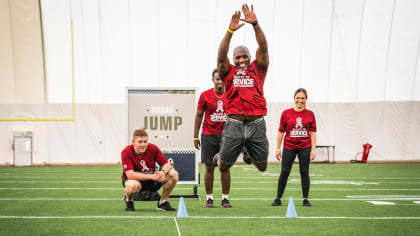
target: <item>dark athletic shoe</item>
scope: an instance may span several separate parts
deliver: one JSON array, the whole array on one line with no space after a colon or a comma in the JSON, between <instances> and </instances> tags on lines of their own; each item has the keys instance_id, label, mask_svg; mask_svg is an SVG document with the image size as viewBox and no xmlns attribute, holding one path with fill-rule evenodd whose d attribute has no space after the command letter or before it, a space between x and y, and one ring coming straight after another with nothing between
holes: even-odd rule
<instances>
[{"instance_id":1,"label":"dark athletic shoe","mask_svg":"<svg viewBox=\"0 0 420 236\"><path fill-rule=\"evenodd\" d=\"M243 154L243 159L244 163L248 164L252 164L252 161L248 152L247 152Z\"/></svg>"},{"instance_id":2,"label":"dark athletic shoe","mask_svg":"<svg viewBox=\"0 0 420 236\"><path fill-rule=\"evenodd\" d=\"M213 208L214 204L213 206L213 199L208 199L206 203L205 208Z\"/></svg>"},{"instance_id":3,"label":"dark athletic shoe","mask_svg":"<svg viewBox=\"0 0 420 236\"><path fill-rule=\"evenodd\" d=\"M281 200L278 198L277 197L271 205L272 206L281 206Z\"/></svg>"},{"instance_id":4,"label":"dark athletic shoe","mask_svg":"<svg viewBox=\"0 0 420 236\"><path fill-rule=\"evenodd\" d=\"M125 211L135 211L134 206L134 205L133 201L128 201L127 200L126 205Z\"/></svg>"},{"instance_id":5,"label":"dark athletic shoe","mask_svg":"<svg viewBox=\"0 0 420 236\"><path fill-rule=\"evenodd\" d=\"M171 207L168 201L163 202L165 203L159 204L159 200L158 202L158 205L156 209L156 210L163 211L176 211L176 209Z\"/></svg>"},{"instance_id":6,"label":"dark athletic shoe","mask_svg":"<svg viewBox=\"0 0 420 236\"><path fill-rule=\"evenodd\" d=\"M228 199L223 199L221 203L221 207L224 208L232 208L232 205L230 204Z\"/></svg>"},{"instance_id":7,"label":"dark athletic shoe","mask_svg":"<svg viewBox=\"0 0 420 236\"><path fill-rule=\"evenodd\" d=\"M212 163L214 167L218 166L218 161L220 158L219 153L218 153L214 155Z\"/></svg>"},{"instance_id":8,"label":"dark athletic shoe","mask_svg":"<svg viewBox=\"0 0 420 236\"><path fill-rule=\"evenodd\" d=\"M310 202L306 199L304 199L303 202L303 206L312 206Z\"/></svg>"}]
</instances>

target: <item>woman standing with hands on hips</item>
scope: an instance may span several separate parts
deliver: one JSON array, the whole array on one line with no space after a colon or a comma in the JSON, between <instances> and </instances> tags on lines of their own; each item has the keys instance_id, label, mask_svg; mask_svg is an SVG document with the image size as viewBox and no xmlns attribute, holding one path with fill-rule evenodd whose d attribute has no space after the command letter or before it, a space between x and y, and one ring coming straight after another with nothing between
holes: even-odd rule
<instances>
[{"instance_id":1,"label":"woman standing with hands on hips","mask_svg":"<svg viewBox=\"0 0 420 236\"><path fill-rule=\"evenodd\" d=\"M276 154L276 159L280 161L281 159L281 173L278 181L277 196L271 206L281 206L281 201L293 163L297 155L299 160L299 164L303 197L303 206L311 206L308 198L310 182L309 175L309 169L310 161L314 160L316 151L316 122L314 113L306 108L307 92L304 88L300 88L295 91L294 97L295 105L294 107L283 111L281 116L277 139ZM284 137L283 153L280 148L280 147Z\"/></svg>"}]
</instances>

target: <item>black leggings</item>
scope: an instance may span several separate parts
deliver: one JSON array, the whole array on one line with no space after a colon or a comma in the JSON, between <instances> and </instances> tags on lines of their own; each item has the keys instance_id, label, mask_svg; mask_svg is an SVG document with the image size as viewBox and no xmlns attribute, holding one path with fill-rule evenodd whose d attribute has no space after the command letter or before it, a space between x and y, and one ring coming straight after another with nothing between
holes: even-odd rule
<instances>
[{"instance_id":1,"label":"black leggings","mask_svg":"<svg viewBox=\"0 0 420 236\"><path fill-rule=\"evenodd\" d=\"M281 157L282 162L281 163L282 167L281 169L281 173L279 177L277 191L277 198L282 198L287 182L289 176L292 168L293 162L298 154L300 172L303 198L308 198L309 189L310 183L309 172L310 156L311 148L309 148L298 150L290 150L283 147L282 159Z\"/></svg>"}]
</instances>

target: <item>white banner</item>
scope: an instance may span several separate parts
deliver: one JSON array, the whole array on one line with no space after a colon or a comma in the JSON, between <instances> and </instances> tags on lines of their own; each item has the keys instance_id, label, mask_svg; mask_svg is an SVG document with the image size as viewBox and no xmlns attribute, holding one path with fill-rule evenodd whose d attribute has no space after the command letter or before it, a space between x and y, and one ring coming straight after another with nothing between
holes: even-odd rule
<instances>
[{"instance_id":1,"label":"white banner","mask_svg":"<svg viewBox=\"0 0 420 236\"><path fill-rule=\"evenodd\" d=\"M195 103L196 89L169 89L161 88L157 89L141 88L128 88L127 93L128 134L128 143L131 143L133 131L137 129L145 129L149 136L149 142L155 144L160 148L167 159L174 162L174 168L179 172L179 184L198 184L198 162L196 156L196 151L193 145L193 132L196 108Z\"/></svg>"},{"instance_id":2,"label":"white banner","mask_svg":"<svg viewBox=\"0 0 420 236\"><path fill-rule=\"evenodd\" d=\"M157 145L162 151L167 150L194 150L193 141L193 127L195 112L195 97L196 93L195 89L144 89L128 88L128 127L129 143L131 143L132 135L133 131L137 129L145 129L149 135L149 142Z\"/></svg>"}]
</instances>

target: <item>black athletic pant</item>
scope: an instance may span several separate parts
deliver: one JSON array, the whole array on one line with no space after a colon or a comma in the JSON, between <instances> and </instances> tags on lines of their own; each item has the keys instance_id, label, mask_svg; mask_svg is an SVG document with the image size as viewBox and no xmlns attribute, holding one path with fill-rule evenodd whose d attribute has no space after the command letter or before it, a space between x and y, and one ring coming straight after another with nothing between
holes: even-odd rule
<instances>
[{"instance_id":1,"label":"black athletic pant","mask_svg":"<svg viewBox=\"0 0 420 236\"><path fill-rule=\"evenodd\" d=\"M302 149L298 150L290 150L283 147L282 159L281 157L282 162L281 163L282 167L278 182L277 193L277 198L282 198L287 182L289 176L295 159L297 154L298 155L300 171L302 188L303 198L308 198L309 188L310 183L309 172L310 156L311 148Z\"/></svg>"}]
</instances>

